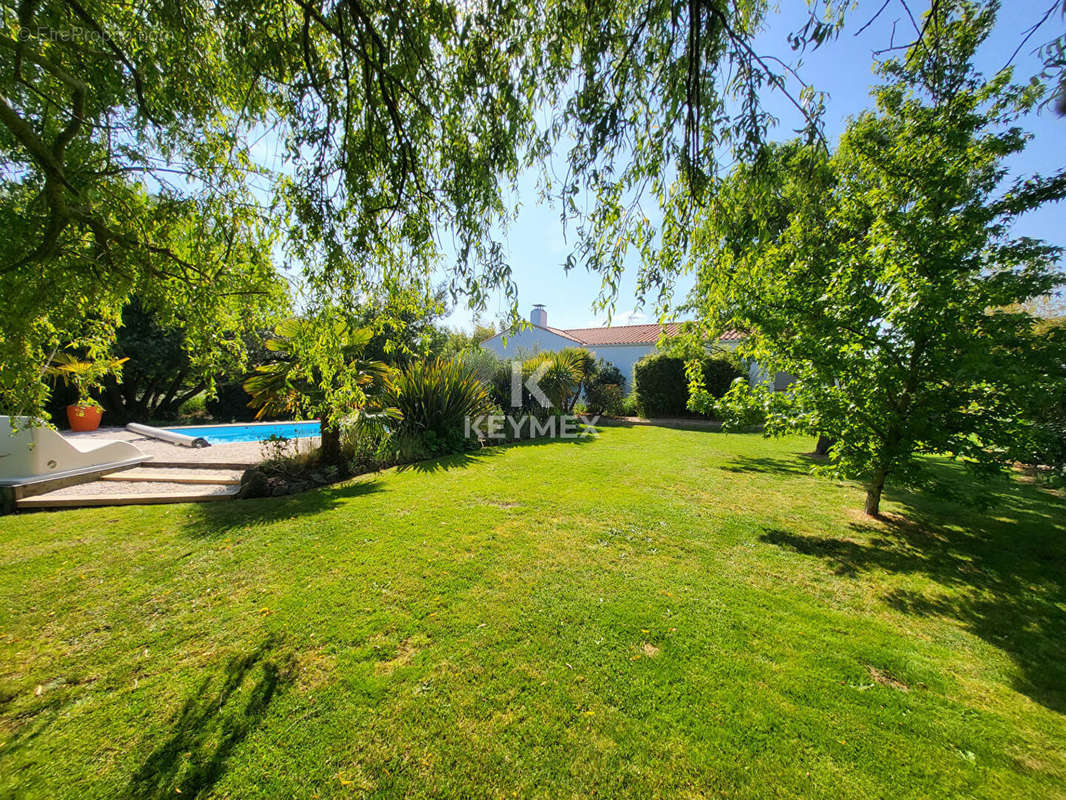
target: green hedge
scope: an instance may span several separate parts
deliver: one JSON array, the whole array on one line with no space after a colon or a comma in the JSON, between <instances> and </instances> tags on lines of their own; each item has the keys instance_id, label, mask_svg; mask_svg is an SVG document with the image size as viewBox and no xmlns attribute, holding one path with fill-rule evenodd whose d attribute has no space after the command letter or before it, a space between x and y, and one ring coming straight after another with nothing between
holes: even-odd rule
<instances>
[{"instance_id":1,"label":"green hedge","mask_svg":"<svg viewBox=\"0 0 1066 800\"><path fill-rule=\"evenodd\" d=\"M634 388L639 414L650 417L684 416L691 413L687 407L689 393L684 359L663 354L651 354L641 359L634 367ZM733 380L744 375L736 365L723 358L708 357L703 360L703 371L706 388L714 397L719 397L727 391Z\"/></svg>"}]
</instances>

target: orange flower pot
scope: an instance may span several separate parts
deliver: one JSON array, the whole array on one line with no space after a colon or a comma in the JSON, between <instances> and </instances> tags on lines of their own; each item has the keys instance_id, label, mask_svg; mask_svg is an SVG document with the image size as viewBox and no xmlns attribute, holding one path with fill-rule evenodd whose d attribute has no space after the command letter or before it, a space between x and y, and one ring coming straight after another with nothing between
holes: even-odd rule
<instances>
[{"instance_id":1,"label":"orange flower pot","mask_svg":"<svg viewBox=\"0 0 1066 800\"><path fill-rule=\"evenodd\" d=\"M97 406L73 404L68 406L66 410L71 430L78 432L84 432L96 430L100 426L103 410Z\"/></svg>"}]
</instances>

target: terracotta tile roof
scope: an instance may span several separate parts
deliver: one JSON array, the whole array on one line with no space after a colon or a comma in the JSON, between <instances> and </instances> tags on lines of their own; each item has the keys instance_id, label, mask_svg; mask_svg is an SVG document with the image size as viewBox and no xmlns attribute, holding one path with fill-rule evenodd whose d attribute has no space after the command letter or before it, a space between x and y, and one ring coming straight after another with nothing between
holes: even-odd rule
<instances>
[{"instance_id":1,"label":"terracotta tile roof","mask_svg":"<svg viewBox=\"0 0 1066 800\"><path fill-rule=\"evenodd\" d=\"M531 323L529 323L532 327L546 330L555 334L572 340L578 343L584 343L582 340L573 335L573 331L564 330L551 327L541 326Z\"/></svg>"},{"instance_id":2,"label":"terracotta tile roof","mask_svg":"<svg viewBox=\"0 0 1066 800\"><path fill-rule=\"evenodd\" d=\"M682 322L670 322L663 325L653 324L567 329L561 329L528 323L531 327L547 331L572 341L576 344L594 346L650 344L656 344L664 331L669 338L680 334ZM728 330L719 337L719 341L732 342L739 341L745 337L740 331Z\"/></svg>"},{"instance_id":3,"label":"terracotta tile roof","mask_svg":"<svg viewBox=\"0 0 1066 800\"><path fill-rule=\"evenodd\" d=\"M664 331L668 338L680 334L682 322L669 322L664 325L652 324L570 329L555 332L591 346L602 345L654 344L658 342ZM744 336L737 331L727 331L720 337L720 341L739 341Z\"/></svg>"},{"instance_id":4,"label":"terracotta tile roof","mask_svg":"<svg viewBox=\"0 0 1066 800\"><path fill-rule=\"evenodd\" d=\"M656 343L665 331L667 336L676 336L680 331L680 323L672 322L664 325L652 324L568 329L563 332L587 345L614 345Z\"/></svg>"}]
</instances>

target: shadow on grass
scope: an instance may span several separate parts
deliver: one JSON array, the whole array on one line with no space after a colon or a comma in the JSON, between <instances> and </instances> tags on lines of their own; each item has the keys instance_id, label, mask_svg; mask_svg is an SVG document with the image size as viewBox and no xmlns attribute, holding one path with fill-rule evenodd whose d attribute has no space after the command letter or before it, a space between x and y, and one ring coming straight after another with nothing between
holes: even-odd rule
<instances>
[{"instance_id":1,"label":"shadow on grass","mask_svg":"<svg viewBox=\"0 0 1066 800\"><path fill-rule=\"evenodd\" d=\"M488 447L479 450L460 453L399 465L397 471L402 472L411 471L423 473L432 473L465 468L484 461L489 457L497 455L496 448Z\"/></svg>"},{"instance_id":2,"label":"shadow on grass","mask_svg":"<svg viewBox=\"0 0 1066 800\"><path fill-rule=\"evenodd\" d=\"M725 471L736 473L759 473L783 475L809 475L813 466L818 462L815 458L806 454L788 458L737 456L719 468Z\"/></svg>"},{"instance_id":3,"label":"shadow on grass","mask_svg":"<svg viewBox=\"0 0 1066 800\"><path fill-rule=\"evenodd\" d=\"M234 749L254 731L273 700L289 680L292 660L279 659L276 654L277 640L269 638L258 647L246 654L230 660L219 676L205 678L187 698L170 723L170 732L150 754L132 776L124 796L132 800L153 800L157 798L196 797L208 793L225 772L228 760Z\"/></svg>"},{"instance_id":4,"label":"shadow on grass","mask_svg":"<svg viewBox=\"0 0 1066 800\"><path fill-rule=\"evenodd\" d=\"M191 507L190 515L184 525L187 534L195 538L206 538L222 536L235 529L268 524L281 520L327 512L341 506L345 501L382 491L382 482L371 473L353 479L349 482L314 489L296 494L273 497L198 504Z\"/></svg>"},{"instance_id":5,"label":"shadow on grass","mask_svg":"<svg viewBox=\"0 0 1066 800\"><path fill-rule=\"evenodd\" d=\"M830 562L838 575L854 578L875 571L927 577L934 585L924 590L893 588L882 596L887 603L906 614L954 618L977 636L1007 654L1020 670L1014 688L1047 708L1066 714L1066 504L1034 487L1012 482L987 493L991 505L985 513L930 495L894 491L888 498L904 506L905 517L888 516L880 522L852 523L853 537L835 538L801 535L783 530L769 530L761 537L763 541Z\"/></svg>"},{"instance_id":6,"label":"shadow on grass","mask_svg":"<svg viewBox=\"0 0 1066 800\"><path fill-rule=\"evenodd\" d=\"M584 446L593 444L597 442L598 436L593 435L566 439L547 437L541 437L533 439L524 439L500 444L489 448L503 452L508 449L515 448L531 448L549 446Z\"/></svg>"},{"instance_id":7,"label":"shadow on grass","mask_svg":"<svg viewBox=\"0 0 1066 800\"><path fill-rule=\"evenodd\" d=\"M488 445L478 450L400 465L396 469L401 472L408 471L431 473L468 467L483 462L488 458L498 456L513 448L528 448L532 447L574 445L581 446L596 442L596 436L586 437L561 439L549 437L542 437Z\"/></svg>"}]
</instances>

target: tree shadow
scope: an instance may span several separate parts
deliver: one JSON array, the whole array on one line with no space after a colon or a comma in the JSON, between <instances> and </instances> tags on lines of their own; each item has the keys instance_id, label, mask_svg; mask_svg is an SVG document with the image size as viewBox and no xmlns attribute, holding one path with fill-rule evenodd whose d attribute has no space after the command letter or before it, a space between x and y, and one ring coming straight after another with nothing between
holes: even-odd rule
<instances>
[{"instance_id":1,"label":"tree shadow","mask_svg":"<svg viewBox=\"0 0 1066 800\"><path fill-rule=\"evenodd\" d=\"M9 737L0 748L0 773L5 761L12 758L19 751L30 748L38 737L47 738L53 730L51 726L67 716L70 708L84 698L86 692L90 690L95 679L76 680L65 677L43 683L40 696L34 691L17 691L10 685L0 685L0 719L13 724L9 730Z\"/></svg>"},{"instance_id":2,"label":"tree shadow","mask_svg":"<svg viewBox=\"0 0 1066 800\"><path fill-rule=\"evenodd\" d=\"M581 447L596 443L598 436L594 435L571 438L559 438L548 436L544 436L532 439L522 439L494 445L492 449L502 451L513 448L532 448L548 446L561 446L568 445Z\"/></svg>"},{"instance_id":3,"label":"tree shadow","mask_svg":"<svg viewBox=\"0 0 1066 800\"><path fill-rule=\"evenodd\" d=\"M487 447L479 450L465 452L397 465L397 472L404 472L411 471L423 473L433 473L465 468L484 461L488 457L497 455L493 448Z\"/></svg>"},{"instance_id":4,"label":"tree shadow","mask_svg":"<svg viewBox=\"0 0 1066 800\"><path fill-rule=\"evenodd\" d=\"M327 512L341 506L344 501L382 491L382 483L379 478L362 475L345 483L313 489L295 494L275 497L237 500L196 504L184 524L186 534L194 538L212 538L222 536L233 530L268 524L285 519Z\"/></svg>"},{"instance_id":5,"label":"tree shadow","mask_svg":"<svg viewBox=\"0 0 1066 800\"><path fill-rule=\"evenodd\" d=\"M229 660L218 679L205 678L187 698L172 720L170 735L153 750L132 776L124 794L130 800L154 800L158 798L195 797L208 792L224 774L230 755L257 727L272 701L291 678L292 669L291 658L278 658L272 653L279 642L269 637L253 651Z\"/></svg>"},{"instance_id":6,"label":"tree shadow","mask_svg":"<svg viewBox=\"0 0 1066 800\"><path fill-rule=\"evenodd\" d=\"M883 593L882 600L905 614L953 618L983 640L1007 654L1020 670L1013 687L1041 705L1061 713L1066 712L1066 505L1036 488L1012 483L989 493L990 508L985 513L939 497L899 491L890 492L888 498L904 506L906 516L886 515L881 521L851 523L853 535L845 539L803 535L780 529L768 530L760 540L829 562L837 574L854 579L872 571L925 576L935 585L923 590L896 588Z\"/></svg>"},{"instance_id":7,"label":"tree shadow","mask_svg":"<svg viewBox=\"0 0 1066 800\"><path fill-rule=\"evenodd\" d=\"M398 472L412 471L426 473L432 473L464 468L483 462L487 458L501 455L509 449L537 447L551 445L571 444L581 446L595 442L596 436L585 436L565 439L546 436L533 439L526 439L511 441L499 441L488 444L477 450L402 464L397 467Z\"/></svg>"},{"instance_id":8,"label":"tree shadow","mask_svg":"<svg viewBox=\"0 0 1066 800\"><path fill-rule=\"evenodd\" d=\"M803 454L790 458L782 458L739 456L735 457L720 467L724 471L736 473L752 473L804 475L810 475L811 469L820 460L808 454Z\"/></svg>"}]
</instances>

